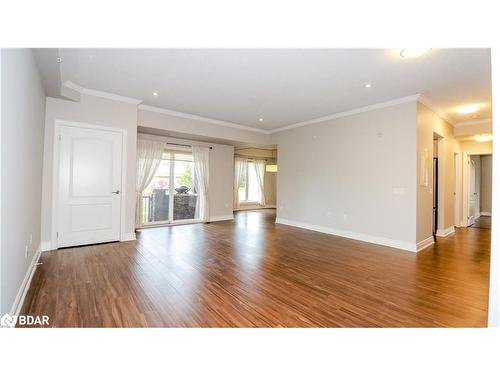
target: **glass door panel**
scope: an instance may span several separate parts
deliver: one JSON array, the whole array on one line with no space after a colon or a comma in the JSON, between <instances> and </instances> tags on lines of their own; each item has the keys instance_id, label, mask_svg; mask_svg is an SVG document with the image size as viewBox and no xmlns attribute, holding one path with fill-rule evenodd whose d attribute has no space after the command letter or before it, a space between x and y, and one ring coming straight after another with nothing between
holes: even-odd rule
<instances>
[{"instance_id":1,"label":"glass door panel","mask_svg":"<svg viewBox=\"0 0 500 375\"><path fill-rule=\"evenodd\" d=\"M143 201L142 220L143 224L164 223L169 221L170 205L171 161L169 160L163 159L160 164L156 173L148 187L143 191L142 196Z\"/></svg>"},{"instance_id":2,"label":"glass door panel","mask_svg":"<svg viewBox=\"0 0 500 375\"><path fill-rule=\"evenodd\" d=\"M173 167L173 221L192 220L200 218L198 210L199 200L197 188L195 180L196 179L193 166L192 155L190 154L176 154Z\"/></svg>"}]
</instances>

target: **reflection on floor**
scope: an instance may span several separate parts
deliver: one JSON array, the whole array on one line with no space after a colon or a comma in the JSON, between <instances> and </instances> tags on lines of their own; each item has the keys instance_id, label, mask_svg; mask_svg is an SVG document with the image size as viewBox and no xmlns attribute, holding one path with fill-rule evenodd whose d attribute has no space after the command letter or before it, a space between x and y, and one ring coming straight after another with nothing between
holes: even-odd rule
<instances>
[{"instance_id":1,"label":"reflection on floor","mask_svg":"<svg viewBox=\"0 0 500 375\"><path fill-rule=\"evenodd\" d=\"M447 238L439 238L434 245L416 254L409 252L292 227L275 223L275 210L239 211L232 221L148 229L141 232L137 241L107 244L46 252L42 256L43 265L37 269L23 308L22 314L49 315L51 326L61 327L486 327L488 294L490 230L478 228L461 228Z\"/></svg>"},{"instance_id":2,"label":"reflection on floor","mask_svg":"<svg viewBox=\"0 0 500 375\"><path fill-rule=\"evenodd\" d=\"M489 216L481 216L477 219L476 219L474 223L471 227L472 228L491 229L491 217Z\"/></svg>"}]
</instances>

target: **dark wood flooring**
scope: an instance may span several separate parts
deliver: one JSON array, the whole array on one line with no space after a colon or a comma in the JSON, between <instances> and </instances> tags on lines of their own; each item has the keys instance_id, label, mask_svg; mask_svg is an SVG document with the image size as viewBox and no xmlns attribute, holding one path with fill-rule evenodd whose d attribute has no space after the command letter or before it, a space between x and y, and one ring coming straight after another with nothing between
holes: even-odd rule
<instances>
[{"instance_id":1,"label":"dark wood flooring","mask_svg":"<svg viewBox=\"0 0 500 375\"><path fill-rule=\"evenodd\" d=\"M52 327L485 327L487 322L490 231L477 228L458 229L456 234L437 240L436 244L417 254L278 224L274 224L275 210L238 212L234 221L148 229L140 232L137 241L107 244L46 252L42 256L23 307L23 314L48 314Z\"/></svg>"}]
</instances>

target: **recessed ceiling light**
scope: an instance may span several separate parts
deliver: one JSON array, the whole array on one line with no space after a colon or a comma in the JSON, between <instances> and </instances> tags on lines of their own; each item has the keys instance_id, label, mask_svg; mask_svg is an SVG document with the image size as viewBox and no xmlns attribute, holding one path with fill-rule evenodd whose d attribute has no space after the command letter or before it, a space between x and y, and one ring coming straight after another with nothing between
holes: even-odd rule
<instances>
[{"instance_id":1,"label":"recessed ceiling light","mask_svg":"<svg viewBox=\"0 0 500 375\"><path fill-rule=\"evenodd\" d=\"M259 118L259 122L263 122L263 118Z\"/></svg>"},{"instance_id":2,"label":"recessed ceiling light","mask_svg":"<svg viewBox=\"0 0 500 375\"><path fill-rule=\"evenodd\" d=\"M370 88L373 86L369 83L367 83L366 85L365 83L365 88Z\"/></svg>"},{"instance_id":3,"label":"recessed ceiling light","mask_svg":"<svg viewBox=\"0 0 500 375\"><path fill-rule=\"evenodd\" d=\"M420 56L426 53L432 49L430 48L406 48L401 50L400 55L405 58L415 58Z\"/></svg>"},{"instance_id":4,"label":"recessed ceiling light","mask_svg":"<svg viewBox=\"0 0 500 375\"><path fill-rule=\"evenodd\" d=\"M467 114L474 113L478 111L479 111L480 107L478 104L470 104L458 108L458 112L462 114Z\"/></svg>"},{"instance_id":5,"label":"recessed ceiling light","mask_svg":"<svg viewBox=\"0 0 500 375\"><path fill-rule=\"evenodd\" d=\"M474 137L474 140L478 142L487 142L492 140L492 134L479 134Z\"/></svg>"},{"instance_id":6,"label":"recessed ceiling light","mask_svg":"<svg viewBox=\"0 0 500 375\"><path fill-rule=\"evenodd\" d=\"M153 96L158 96L158 92L153 92Z\"/></svg>"}]
</instances>

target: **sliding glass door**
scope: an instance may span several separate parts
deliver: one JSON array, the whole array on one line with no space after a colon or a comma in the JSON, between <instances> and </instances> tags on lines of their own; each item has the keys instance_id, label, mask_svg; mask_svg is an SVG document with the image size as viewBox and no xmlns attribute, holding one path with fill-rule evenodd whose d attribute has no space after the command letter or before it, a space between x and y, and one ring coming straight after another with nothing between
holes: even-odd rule
<instances>
[{"instance_id":1,"label":"sliding glass door","mask_svg":"<svg viewBox=\"0 0 500 375\"><path fill-rule=\"evenodd\" d=\"M169 224L191 222L195 222L199 220L199 198L197 189L196 178L194 171L192 154L190 151L170 149L164 152L160 165L148 187L142 193L143 207L142 222L143 226L152 225Z\"/></svg>"}]
</instances>

